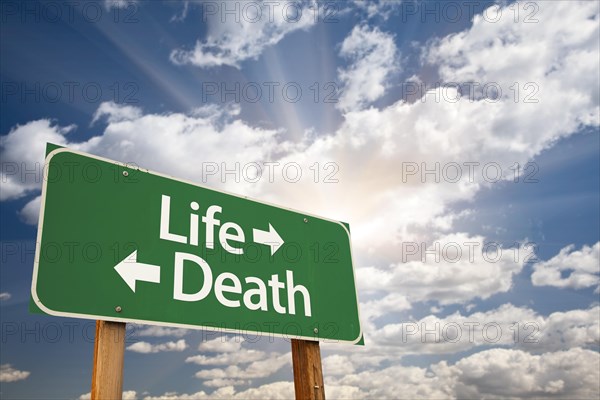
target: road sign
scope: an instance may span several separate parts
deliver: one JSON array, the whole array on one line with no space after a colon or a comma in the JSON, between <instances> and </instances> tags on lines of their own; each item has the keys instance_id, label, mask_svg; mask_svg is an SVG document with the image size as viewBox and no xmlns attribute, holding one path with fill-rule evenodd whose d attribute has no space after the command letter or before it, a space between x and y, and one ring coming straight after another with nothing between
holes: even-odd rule
<instances>
[{"instance_id":1,"label":"road sign","mask_svg":"<svg viewBox=\"0 0 600 400\"><path fill-rule=\"evenodd\" d=\"M360 343L361 335L348 226L342 223L211 189L181 180L65 148L55 148L47 154L32 286L32 302L44 313L59 316L197 328L320 340Z\"/></svg>"}]
</instances>

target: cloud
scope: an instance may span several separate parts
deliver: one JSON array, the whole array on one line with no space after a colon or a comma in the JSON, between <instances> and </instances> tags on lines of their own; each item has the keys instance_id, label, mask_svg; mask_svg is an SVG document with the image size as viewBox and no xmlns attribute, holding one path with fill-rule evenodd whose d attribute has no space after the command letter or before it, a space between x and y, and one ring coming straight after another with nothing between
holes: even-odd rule
<instances>
[{"instance_id":1,"label":"cloud","mask_svg":"<svg viewBox=\"0 0 600 400\"><path fill-rule=\"evenodd\" d=\"M191 394L166 393L160 396L155 397L151 396L145 397L144 400L193 400L216 399L231 399L235 400L256 399L272 400L289 399L294 399L294 390L292 382L276 382L263 385L256 388L250 388L240 392L236 392L233 386L228 386L220 388L211 393L207 393L202 391Z\"/></svg>"},{"instance_id":2,"label":"cloud","mask_svg":"<svg viewBox=\"0 0 600 400\"><path fill-rule=\"evenodd\" d=\"M199 351L204 352L227 353L234 353L240 351L244 338L237 336L233 338L226 336L222 336L206 341L201 342L198 348Z\"/></svg>"},{"instance_id":3,"label":"cloud","mask_svg":"<svg viewBox=\"0 0 600 400\"><path fill-rule=\"evenodd\" d=\"M234 352L220 353L214 356L199 355L188 357L185 361L189 363L194 363L200 365L223 365L242 364L262 360L266 358L267 354L259 350L245 349L241 349Z\"/></svg>"},{"instance_id":4,"label":"cloud","mask_svg":"<svg viewBox=\"0 0 600 400\"><path fill-rule=\"evenodd\" d=\"M596 306L587 310L572 310L564 312L554 312L547 317L542 319L540 326L540 338L538 342L529 344L524 342L522 347L533 351L566 349L576 347L585 347L598 346L600 343L600 307Z\"/></svg>"},{"instance_id":5,"label":"cloud","mask_svg":"<svg viewBox=\"0 0 600 400\"><path fill-rule=\"evenodd\" d=\"M406 296L401 294L392 292L379 299L370 300L360 304L361 316L364 321L370 321L382 316L391 312L398 312L411 309L411 305ZM362 274L357 281L362 281Z\"/></svg>"},{"instance_id":6,"label":"cloud","mask_svg":"<svg viewBox=\"0 0 600 400\"><path fill-rule=\"evenodd\" d=\"M418 243L403 243L404 256L418 252L419 259L396 263L388 267L370 267L362 268L357 271L357 280L360 288L365 291L381 291L402 293L402 298L406 298L409 302L434 300L443 305L457 303L465 303L475 298L486 299L497 293L505 292L511 289L513 276L521 272L525 260L533 253L524 244L516 248L502 248L495 244L488 244L482 236L471 237L464 233L455 233L442 236L425 247ZM370 311L374 304L367 304L367 313L376 315L382 313L386 310ZM398 311L402 310L401 303L397 302ZM375 304L379 309L386 304Z\"/></svg>"},{"instance_id":7,"label":"cloud","mask_svg":"<svg viewBox=\"0 0 600 400\"><path fill-rule=\"evenodd\" d=\"M516 307L511 304L504 304L496 309L467 315L456 312L443 318L430 315L417 321L387 324L370 333L369 337L378 352L402 354L433 354L456 353L484 346L492 347L499 346L515 346L529 352L559 351L571 348L593 346L600 343L600 307L597 306L586 310L573 310L565 312L556 312L545 317L528 308Z\"/></svg>"},{"instance_id":8,"label":"cloud","mask_svg":"<svg viewBox=\"0 0 600 400\"><path fill-rule=\"evenodd\" d=\"M94 114L91 124L93 124L99 120L103 117L106 117L108 123L114 123L136 119L141 117L142 114L140 109L138 107L126 105L118 105L113 102L102 102Z\"/></svg>"},{"instance_id":9,"label":"cloud","mask_svg":"<svg viewBox=\"0 0 600 400\"><path fill-rule=\"evenodd\" d=\"M138 0L104 0L104 6L107 11L111 10L113 8L118 9L122 9L130 7L130 5L135 4L137 4Z\"/></svg>"},{"instance_id":10,"label":"cloud","mask_svg":"<svg viewBox=\"0 0 600 400\"><path fill-rule=\"evenodd\" d=\"M597 398L600 393L597 383L600 379L600 359L596 351L575 348L567 350L535 355L520 350L508 349L491 349L476 353L460 359L452 365L444 361L424 367L393 365L384 368L364 370L337 376L325 375L326 398L365 399L397 398L400 392L403 398L480 398L499 399L508 397L517 399L540 398ZM183 400L216 398L239 399L255 398L268 399L293 398L293 382L273 382L238 392L231 386L224 386L210 393L202 391L190 394L166 393L159 396L145 396L144 400Z\"/></svg>"},{"instance_id":11,"label":"cloud","mask_svg":"<svg viewBox=\"0 0 600 400\"><path fill-rule=\"evenodd\" d=\"M182 2L184 3L180 12L175 14L171 17L170 22L180 22L184 21L187 17L189 10L190 2L186 0Z\"/></svg>"},{"instance_id":12,"label":"cloud","mask_svg":"<svg viewBox=\"0 0 600 400\"><path fill-rule=\"evenodd\" d=\"M203 179L203 171L197 167L197 159L190 152L203 155L204 162L219 165L223 163L232 165L241 161L271 160L271 153L276 151L281 144L275 139L279 131L254 128L239 120L230 119L240 110L232 107L221 110L206 108L196 110L189 115L174 113L163 115L143 115L141 109L129 106L120 106L113 103L102 103L95 114L95 120L105 116L108 124L104 133L85 142L69 142L66 136L75 126L60 127L49 120L39 120L16 126L5 136L0 137L0 154L3 161L0 200L12 200L40 190L44 175L44 158L46 142L52 143L113 158L141 164L152 169L199 182L210 182L225 189L236 187L238 192L242 187L234 181L222 183L220 174L210 176L210 181ZM21 212L22 220L36 225L39 212L39 199L33 199ZM250 195L258 187L245 183L246 189ZM223 148L230 149L225 155Z\"/></svg>"},{"instance_id":13,"label":"cloud","mask_svg":"<svg viewBox=\"0 0 600 400\"><path fill-rule=\"evenodd\" d=\"M176 342L171 341L169 342L157 344L153 344L143 341L135 343L127 347L126 349L134 352L148 354L148 353L169 352L175 351L180 352L184 350L188 347L184 339L181 339Z\"/></svg>"},{"instance_id":14,"label":"cloud","mask_svg":"<svg viewBox=\"0 0 600 400\"><path fill-rule=\"evenodd\" d=\"M8 134L0 137L0 157L2 161L2 170L0 174L2 185L0 192L0 201L17 199L33 191L39 190L43 177L43 162L46 142L50 142L64 146L67 142L65 135L75 129L74 125L63 127L56 126L50 119L41 119L22 125L18 125L11 129Z\"/></svg>"},{"instance_id":15,"label":"cloud","mask_svg":"<svg viewBox=\"0 0 600 400\"><path fill-rule=\"evenodd\" d=\"M124 391L122 394L122 400L136 400L138 397L136 391L131 391Z\"/></svg>"},{"instance_id":16,"label":"cloud","mask_svg":"<svg viewBox=\"0 0 600 400\"><path fill-rule=\"evenodd\" d=\"M531 136L550 137L554 140L576 129L580 125L598 125L600 105L597 49L600 43L598 22L599 4L582 1L576 3L568 2L549 3L540 1L536 23L516 23L508 7L503 7L496 13L497 5L491 6L486 15L501 15L498 21L490 22L480 15L475 15L472 27L468 30L433 41L425 52L425 57L429 63L436 66L442 79L446 82L462 82L497 83L502 89L502 99L514 99L503 103L506 109L511 109L515 112L501 116L497 123L503 122L507 130L522 124L521 135L512 138L505 143L515 148L532 144ZM532 83L539 91L537 97L541 106L533 107L538 114L537 118L529 118L532 111L522 106L523 98L517 97L517 102L509 87L516 82L522 85ZM537 145L530 150L536 153L545 143L538 141ZM547 131L542 135L538 134L540 129ZM530 130L535 126L538 132Z\"/></svg>"},{"instance_id":17,"label":"cloud","mask_svg":"<svg viewBox=\"0 0 600 400\"><path fill-rule=\"evenodd\" d=\"M323 358L322 363L323 372L324 376L341 376L351 374L355 372L355 369L349 358L346 356L336 354Z\"/></svg>"},{"instance_id":18,"label":"cloud","mask_svg":"<svg viewBox=\"0 0 600 400\"><path fill-rule=\"evenodd\" d=\"M563 312L555 312L545 316L527 307L518 307L508 303L488 311L464 314L458 311L443 317L429 315L419 318L414 318L404 312L386 312L377 318L366 319L363 312L363 330L367 343L366 347L341 347L336 344L322 343L322 353L339 355L344 358L329 360L334 371L340 368L352 369L357 372L384 367L396 363L406 355L432 355L455 354L496 347L514 348L534 354L567 350L571 348L583 348L596 349L600 341L600 307L594 304L587 309L576 309ZM361 312L366 307L361 304Z\"/></svg>"},{"instance_id":19,"label":"cloud","mask_svg":"<svg viewBox=\"0 0 600 400\"><path fill-rule=\"evenodd\" d=\"M2 292L1 294L0 292L0 301L7 301L12 297L10 293L6 292Z\"/></svg>"},{"instance_id":20,"label":"cloud","mask_svg":"<svg viewBox=\"0 0 600 400\"><path fill-rule=\"evenodd\" d=\"M353 5L359 10L366 12L367 18L373 18L378 16L385 20L389 18L392 12L399 7L403 3L400 1L378 0L363 1L365 0L354 0Z\"/></svg>"},{"instance_id":21,"label":"cloud","mask_svg":"<svg viewBox=\"0 0 600 400\"><path fill-rule=\"evenodd\" d=\"M599 104L597 71L600 67L596 54L598 46L598 5L584 1L575 11L571 4L540 3L544 18L549 18L552 23L534 24L515 23L509 9L503 9L501 23L485 23L479 18L474 26L462 32L428 43L424 52L424 67L435 69L445 83L460 82L496 83L505 89L502 96L495 100L477 96L469 98L453 87L434 87L412 104L401 99L388 107L357 110L345 113L343 123L334 134L319 137L300 153L283 158L284 162L294 160L302 165L334 159L339 169L337 185L322 185L318 192L300 182L294 194L278 193L278 202L304 208L314 204L317 212L346 220L361 227L352 231L359 252L367 251L384 260L393 259L402 241L431 240L432 235L449 229L456 216L449 212L449 206L459 201L471 201L481 188L514 179L514 172L510 168L516 163L522 166L560 139L576 133L584 126L598 126ZM531 81L539 90L535 97L539 103L526 103L522 94L516 103L510 89L516 79L522 87ZM541 43L558 43L557 47L548 44L550 56L536 57ZM341 204L327 205L326 198L350 199ZM491 45L495 53L483 58L478 54ZM514 37L520 38L519 47L510 46ZM583 29L575 28L580 21Z\"/></svg>"},{"instance_id":22,"label":"cloud","mask_svg":"<svg viewBox=\"0 0 600 400\"><path fill-rule=\"evenodd\" d=\"M598 384L600 371L599 358L596 351L575 348L564 351L534 355L520 350L502 349L492 349L480 352L461 359L451 366L445 361L431 365L427 368L407 367L396 365L377 370L369 370L334 378L326 379L325 388L327 393L333 387L343 387L346 392L353 393L349 398L396 398L399 392L406 398L524 398L556 397L561 398L597 398L599 393Z\"/></svg>"},{"instance_id":23,"label":"cloud","mask_svg":"<svg viewBox=\"0 0 600 400\"><path fill-rule=\"evenodd\" d=\"M249 59L257 59L266 48L276 45L287 35L295 31L309 29L314 23L313 13L307 7L315 7L316 3L307 1L293 2L268 2L256 1L249 5L242 2L231 3L236 15L230 15L223 20L225 8L225 3L210 3L215 7L204 7L204 14L207 19L208 31L206 39L197 41L192 49L176 49L171 53L170 58L173 63L180 65L188 64L204 68L215 67L226 65L240 68L240 63Z\"/></svg>"},{"instance_id":24,"label":"cloud","mask_svg":"<svg viewBox=\"0 0 600 400\"><path fill-rule=\"evenodd\" d=\"M193 363L204 366L221 365L227 368L205 369L197 372L195 376L204 380L205 386L214 387L239 386L248 383L251 379L268 377L290 362L290 353L285 354L273 353L269 354L264 351L242 348L242 341L237 335L235 339L224 336L200 344L199 350L203 352L219 353L211 356L202 354L186 358L186 363ZM244 367L240 367L241 364L249 364Z\"/></svg>"},{"instance_id":25,"label":"cloud","mask_svg":"<svg viewBox=\"0 0 600 400\"><path fill-rule=\"evenodd\" d=\"M37 225L39 220L39 213L41 205L41 196L36 196L25 205L18 213L21 220L27 224L32 225Z\"/></svg>"},{"instance_id":26,"label":"cloud","mask_svg":"<svg viewBox=\"0 0 600 400\"><path fill-rule=\"evenodd\" d=\"M226 379L243 380L265 378L270 376L286 365L291 365L291 353L280 354L274 353L268 358L263 360L251 362L250 364L243 368L236 365L231 365L226 368L205 369L198 371L195 375L198 379L209 380Z\"/></svg>"},{"instance_id":27,"label":"cloud","mask_svg":"<svg viewBox=\"0 0 600 400\"><path fill-rule=\"evenodd\" d=\"M350 388L354 388L354 393L359 396L353 398L379 399L386 398L396 398L400 392L403 398L411 398L436 399L452 397L452 386L446 384L447 376L436 376L428 372L427 368L395 366L374 370L368 370L342 376L338 378L325 378L325 386L326 396L329 397L329 391L334 387L345 387L348 392Z\"/></svg>"},{"instance_id":28,"label":"cloud","mask_svg":"<svg viewBox=\"0 0 600 400\"><path fill-rule=\"evenodd\" d=\"M178 337L182 337L189 333L189 329L177 328L172 328L160 326L148 325L135 325L134 334L138 336L149 337L163 337L167 336Z\"/></svg>"},{"instance_id":29,"label":"cloud","mask_svg":"<svg viewBox=\"0 0 600 400\"><path fill-rule=\"evenodd\" d=\"M600 393L598 386L600 379L600 359L596 351L575 348L565 351L534 355L519 350L493 349L475 354L459 361L453 367L449 367L447 371L456 376L455 393L459 398L505 398L509 397L522 398L545 397L572 398L597 398Z\"/></svg>"},{"instance_id":30,"label":"cloud","mask_svg":"<svg viewBox=\"0 0 600 400\"><path fill-rule=\"evenodd\" d=\"M591 247L584 245L580 250L576 250L574 245L567 246L560 250L559 254L546 261L540 262L533 265L534 272L532 274L531 279L534 286L552 286L562 288L580 289L594 286L599 287L600 281L600 241ZM564 273L569 273L565 277Z\"/></svg>"},{"instance_id":31,"label":"cloud","mask_svg":"<svg viewBox=\"0 0 600 400\"><path fill-rule=\"evenodd\" d=\"M227 387L238 386L249 383L248 382L248 381L241 380L227 379L211 379L213 380L208 380L203 382L203 384L209 387Z\"/></svg>"},{"instance_id":32,"label":"cloud","mask_svg":"<svg viewBox=\"0 0 600 400\"><path fill-rule=\"evenodd\" d=\"M27 379L31 373L28 371L22 371L14 369L10 364L2 364L0 367L0 382L14 382Z\"/></svg>"},{"instance_id":33,"label":"cloud","mask_svg":"<svg viewBox=\"0 0 600 400\"><path fill-rule=\"evenodd\" d=\"M350 60L350 65L338 71L339 78L343 84L343 93L339 100L338 107L344 111L360 109L378 99L384 95L390 75L400 70L397 64L397 49L392 35L381 31L377 28L371 28L367 26L355 26L349 36L344 39L341 46L340 55L345 58Z\"/></svg>"}]
</instances>

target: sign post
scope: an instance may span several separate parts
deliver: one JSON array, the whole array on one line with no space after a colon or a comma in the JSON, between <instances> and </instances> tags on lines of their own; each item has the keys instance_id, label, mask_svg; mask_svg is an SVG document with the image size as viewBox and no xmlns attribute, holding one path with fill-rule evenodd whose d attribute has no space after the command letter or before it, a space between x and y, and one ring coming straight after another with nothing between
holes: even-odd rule
<instances>
[{"instance_id":1,"label":"sign post","mask_svg":"<svg viewBox=\"0 0 600 400\"><path fill-rule=\"evenodd\" d=\"M94 360L91 389L91 400L118 399L122 399L122 387L125 341L125 333L126 323L103 321L96 321L95 345L94 348Z\"/></svg>"},{"instance_id":2,"label":"sign post","mask_svg":"<svg viewBox=\"0 0 600 400\"><path fill-rule=\"evenodd\" d=\"M292 350L292 355L294 379L295 398L301 400L325 400L325 395L319 342L293 339L291 344Z\"/></svg>"}]
</instances>

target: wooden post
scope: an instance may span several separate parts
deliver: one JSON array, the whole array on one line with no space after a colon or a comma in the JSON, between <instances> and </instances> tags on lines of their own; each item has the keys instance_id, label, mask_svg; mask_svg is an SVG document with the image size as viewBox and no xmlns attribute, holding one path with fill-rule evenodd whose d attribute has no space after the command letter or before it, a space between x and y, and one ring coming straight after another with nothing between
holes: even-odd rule
<instances>
[{"instance_id":1,"label":"wooden post","mask_svg":"<svg viewBox=\"0 0 600 400\"><path fill-rule=\"evenodd\" d=\"M91 390L91 400L110 400L122 398L122 387L126 324L119 322L102 321L98 320L96 323L96 331L94 353L94 361Z\"/></svg>"},{"instance_id":2,"label":"wooden post","mask_svg":"<svg viewBox=\"0 0 600 400\"><path fill-rule=\"evenodd\" d=\"M311 341L292 339L291 345L292 349L292 355L294 379L295 394L296 400L324 400L325 396L319 341Z\"/></svg>"}]
</instances>

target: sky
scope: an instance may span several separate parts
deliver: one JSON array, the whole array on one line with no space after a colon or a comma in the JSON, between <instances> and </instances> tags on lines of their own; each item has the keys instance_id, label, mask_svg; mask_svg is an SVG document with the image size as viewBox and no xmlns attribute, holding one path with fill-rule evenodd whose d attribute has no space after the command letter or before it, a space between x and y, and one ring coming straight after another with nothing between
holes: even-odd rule
<instances>
[{"instance_id":1,"label":"sky","mask_svg":"<svg viewBox=\"0 0 600 400\"><path fill-rule=\"evenodd\" d=\"M94 321L33 314L28 312L46 142L56 144L234 193L350 223L353 259L365 347L336 343L321 343L326 396L336 398L598 398L600 394L600 135L600 7L597 1L241 1L0 1L0 175L0 316L1 322L0 397L8 399L89 398L93 351ZM294 398L289 339L145 325L127 324L123 395L125 399ZM261 176L249 176L247 165L262 165Z\"/></svg>"}]
</instances>

